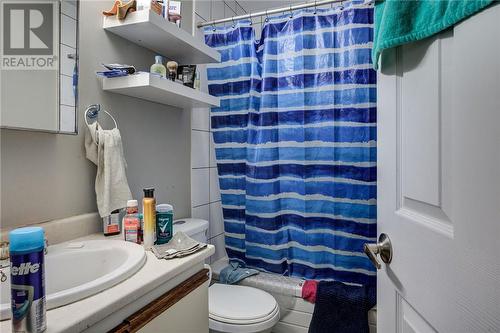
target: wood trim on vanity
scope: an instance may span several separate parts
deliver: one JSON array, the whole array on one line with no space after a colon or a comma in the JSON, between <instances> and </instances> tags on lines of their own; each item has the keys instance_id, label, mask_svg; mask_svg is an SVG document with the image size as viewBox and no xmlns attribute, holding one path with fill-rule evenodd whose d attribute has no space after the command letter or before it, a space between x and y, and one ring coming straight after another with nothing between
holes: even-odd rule
<instances>
[{"instance_id":1,"label":"wood trim on vanity","mask_svg":"<svg viewBox=\"0 0 500 333\"><path fill-rule=\"evenodd\" d=\"M198 272L186 280L147 305L124 320L120 325L109 331L112 333L131 333L136 332L148 323L164 312L208 280L208 269L203 269Z\"/></svg>"}]
</instances>

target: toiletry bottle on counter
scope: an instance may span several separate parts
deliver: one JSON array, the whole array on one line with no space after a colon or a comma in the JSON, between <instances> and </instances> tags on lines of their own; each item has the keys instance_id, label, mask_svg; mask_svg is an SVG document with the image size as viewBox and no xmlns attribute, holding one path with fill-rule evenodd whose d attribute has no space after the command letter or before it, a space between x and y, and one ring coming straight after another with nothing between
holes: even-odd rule
<instances>
[{"instance_id":1,"label":"toiletry bottle on counter","mask_svg":"<svg viewBox=\"0 0 500 333\"><path fill-rule=\"evenodd\" d=\"M163 244L168 243L172 237L173 227L173 206L169 204L160 204L156 206L156 244Z\"/></svg>"},{"instance_id":2,"label":"toiletry bottle on counter","mask_svg":"<svg viewBox=\"0 0 500 333\"><path fill-rule=\"evenodd\" d=\"M102 218L103 222L103 228L104 236L109 236L116 235L120 234L121 230L120 225L120 211L121 210L117 209L112 211L110 215L107 216Z\"/></svg>"},{"instance_id":3,"label":"toiletry bottle on counter","mask_svg":"<svg viewBox=\"0 0 500 333\"><path fill-rule=\"evenodd\" d=\"M46 311L44 261L44 251L45 245L44 230L40 227L26 227L12 230L9 234L9 247L11 267L10 271L11 277L11 299L12 321L12 332L24 332L39 333L45 331L46 327Z\"/></svg>"},{"instance_id":4,"label":"toiletry bottle on counter","mask_svg":"<svg viewBox=\"0 0 500 333\"><path fill-rule=\"evenodd\" d=\"M140 232L140 221L138 215L138 204L137 200L128 200L127 203L126 213L127 213L123 219L123 223L124 237L125 241L133 242L139 244L141 244L139 230Z\"/></svg>"},{"instance_id":5,"label":"toiletry bottle on counter","mask_svg":"<svg viewBox=\"0 0 500 333\"><path fill-rule=\"evenodd\" d=\"M155 55L155 64L152 65L150 69L150 73L158 74L162 76L161 77L165 78L166 76L167 71L165 66L163 64L163 60L162 56L157 55L156 57Z\"/></svg>"},{"instance_id":6,"label":"toiletry bottle on counter","mask_svg":"<svg viewBox=\"0 0 500 333\"><path fill-rule=\"evenodd\" d=\"M138 216L140 222L139 235L139 240L141 244L143 242L143 238L144 222L143 214L141 213L139 213Z\"/></svg>"},{"instance_id":7,"label":"toiletry bottle on counter","mask_svg":"<svg viewBox=\"0 0 500 333\"><path fill-rule=\"evenodd\" d=\"M156 212L155 210L156 206L156 202L154 196L154 188L144 188L143 209L143 217L144 221L143 238L143 244L145 249L148 250L153 246L155 241L156 217Z\"/></svg>"}]
</instances>

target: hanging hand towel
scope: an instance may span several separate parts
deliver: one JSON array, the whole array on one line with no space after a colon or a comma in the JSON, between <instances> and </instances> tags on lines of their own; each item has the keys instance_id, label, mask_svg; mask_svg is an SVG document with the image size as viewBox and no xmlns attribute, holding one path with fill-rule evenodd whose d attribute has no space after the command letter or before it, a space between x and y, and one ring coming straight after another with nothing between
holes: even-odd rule
<instances>
[{"instance_id":1,"label":"hanging hand towel","mask_svg":"<svg viewBox=\"0 0 500 333\"><path fill-rule=\"evenodd\" d=\"M125 207L127 200L133 199L131 193L125 173L126 163L124 157L122 143L120 133L117 128L110 130L97 129L96 123L89 125L85 140L86 156L92 162L97 165L97 172L95 186L98 210L101 217L108 216L114 210ZM98 145L94 144L97 140Z\"/></svg>"},{"instance_id":2,"label":"hanging hand towel","mask_svg":"<svg viewBox=\"0 0 500 333\"><path fill-rule=\"evenodd\" d=\"M88 125L88 126L85 132L85 142L86 158L92 162L97 165L98 152L98 148L96 143L97 141L97 122L92 123Z\"/></svg>"}]
</instances>

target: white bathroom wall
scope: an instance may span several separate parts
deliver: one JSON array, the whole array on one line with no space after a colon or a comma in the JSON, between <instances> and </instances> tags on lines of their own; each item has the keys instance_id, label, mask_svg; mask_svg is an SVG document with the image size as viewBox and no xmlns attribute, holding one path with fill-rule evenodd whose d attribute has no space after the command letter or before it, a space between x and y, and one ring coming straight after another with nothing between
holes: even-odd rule
<instances>
[{"instance_id":1,"label":"white bathroom wall","mask_svg":"<svg viewBox=\"0 0 500 333\"><path fill-rule=\"evenodd\" d=\"M157 201L173 203L176 218L190 216L190 110L182 110L121 95L103 92L95 71L101 68L100 64L113 62L133 64L140 70L147 70L154 61L154 53L107 32L102 29L102 11L111 8L113 0L96 1L82 0L80 6L80 70L78 120L79 135L65 135L1 129L1 150L0 161L1 199L0 228L7 228L38 223L97 211L95 200L94 186L96 167L85 158L83 113L87 104L100 103L115 116L121 131L125 156L128 165L127 174L133 197L142 199L142 187L155 185ZM19 90L19 98L26 98L27 92Z\"/></svg>"},{"instance_id":2,"label":"white bathroom wall","mask_svg":"<svg viewBox=\"0 0 500 333\"><path fill-rule=\"evenodd\" d=\"M278 8L285 8L291 5L295 5L309 2L314 3L314 0L240 0L239 3L244 9L246 11L250 13L255 12L268 10Z\"/></svg>"},{"instance_id":3,"label":"white bathroom wall","mask_svg":"<svg viewBox=\"0 0 500 333\"><path fill-rule=\"evenodd\" d=\"M62 132L75 133L77 123L75 118L77 114L74 95L72 89L73 71L75 63L74 59L67 57L72 54L76 55L77 51L78 33L77 24L78 6L76 1L61 1L61 11L60 16L61 26L60 57L61 63L59 76L60 80L60 93L59 130Z\"/></svg>"},{"instance_id":4,"label":"white bathroom wall","mask_svg":"<svg viewBox=\"0 0 500 333\"><path fill-rule=\"evenodd\" d=\"M296 5L309 2L314 3L314 0L240 0L239 3L247 13L252 13L264 11L277 8L285 8L291 5ZM256 17L252 19L255 31L255 35L256 39L260 39L261 31L263 26L265 22L265 17L263 16L261 17ZM325 5L323 6L319 6L316 8L325 8L332 5ZM286 11L283 12L286 13Z\"/></svg>"},{"instance_id":5,"label":"white bathroom wall","mask_svg":"<svg viewBox=\"0 0 500 333\"><path fill-rule=\"evenodd\" d=\"M208 220L210 224L209 235L209 243L216 246L216 254L210 259L214 261L225 256L225 250L223 220L215 157L213 146L212 135L210 131L210 110L206 108L197 108L192 110L191 118L191 194L192 216ZM194 26L197 22L245 14L246 13L237 1L208 0L195 0L194 7ZM201 91L207 91L206 66L198 66L201 78ZM194 27L194 34L203 40L203 31Z\"/></svg>"}]
</instances>

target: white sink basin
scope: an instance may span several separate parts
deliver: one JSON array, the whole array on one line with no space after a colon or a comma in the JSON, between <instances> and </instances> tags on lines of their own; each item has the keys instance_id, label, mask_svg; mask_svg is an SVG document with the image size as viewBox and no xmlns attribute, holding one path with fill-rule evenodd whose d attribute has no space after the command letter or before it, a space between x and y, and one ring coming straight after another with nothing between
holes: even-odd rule
<instances>
[{"instance_id":1,"label":"white sink basin","mask_svg":"<svg viewBox=\"0 0 500 333\"><path fill-rule=\"evenodd\" d=\"M146 261L146 255L142 246L129 242L117 240L93 240L87 241L65 243L48 247L48 253L45 257L45 277L47 310L72 303L100 292L125 280L137 272ZM11 315L10 304L10 272L7 268L3 270L9 278L6 282L0 283L0 320L9 319Z\"/></svg>"}]
</instances>

